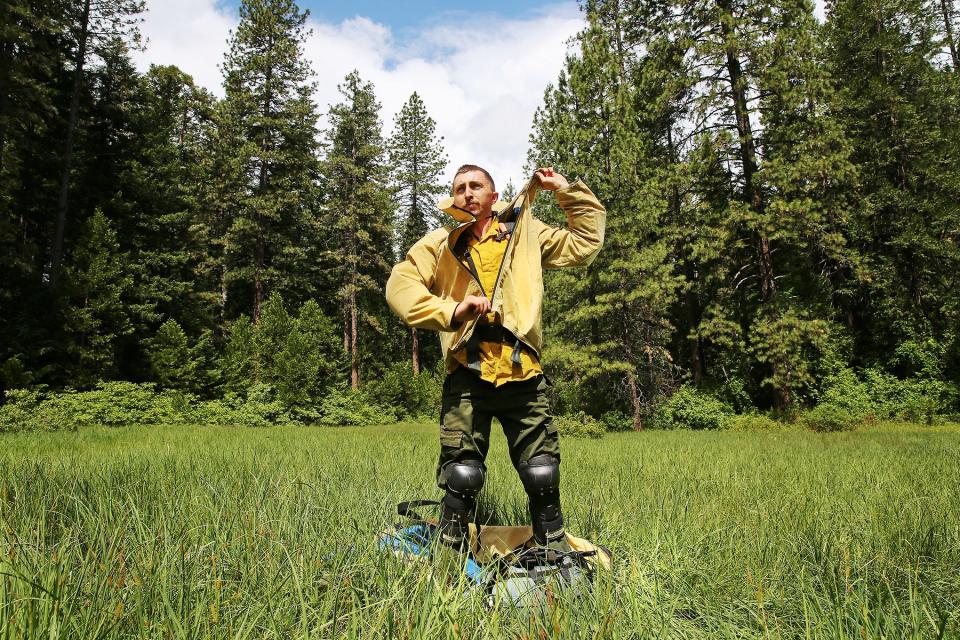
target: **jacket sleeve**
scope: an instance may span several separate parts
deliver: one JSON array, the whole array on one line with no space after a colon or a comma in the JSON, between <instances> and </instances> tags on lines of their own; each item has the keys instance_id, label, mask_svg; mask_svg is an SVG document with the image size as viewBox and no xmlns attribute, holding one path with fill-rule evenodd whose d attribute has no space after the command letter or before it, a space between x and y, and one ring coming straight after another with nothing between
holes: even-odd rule
<instances>
[{"instance_id":1,"label":"jacket sleeve","mask_svg":"<svg viewBox=\"0 0 960 640\"><path fill-rule=\"evenodd\" d=\"M419 241L408 251L405 260L394 266L386 286L386 298L389 306L403 321L412 327L440 331L454 331L453 316L459 301L434 295L431 291L438 266L440 248L446 236L445 232L439 230L426 236Z\"/></svg>"},{"instance_id":2,"label":"jacket sleeve","mask_svg":"<svg viewBox=\"0 0 960 640\"><path fill-rule=\"evenodd\" d=\"M556 191L557 202L568 218L568 226L564 228L549 226L535 219L538 230L543 267L552 269L587 265L591 263L603 245L606 219L606 211L589 188L579 179L566 188Z\"/></svg>"}]
</instances>

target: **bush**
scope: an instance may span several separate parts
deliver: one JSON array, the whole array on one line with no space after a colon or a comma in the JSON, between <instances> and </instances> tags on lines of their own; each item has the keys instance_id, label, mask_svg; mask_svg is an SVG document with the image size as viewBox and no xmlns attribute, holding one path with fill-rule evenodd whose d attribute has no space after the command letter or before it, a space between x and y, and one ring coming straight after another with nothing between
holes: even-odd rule
<instances>
[{"instance_id":1,"label":"bush","mask_svg":"<svg viewBox=\"0 0 960 640\"><path fill-rule=\"evenodd\" d=\"M824 380L824 390L819 399L819 404L828 404L845 410L854 416L871 419L882 411L875 400L868 384L859 378L853 370L846 368Z\"/></svg>"},{"instance_id":2,"label":"bush","mask_svg":"<svg viewBox=\"0 0 960 640\"><path fill-rule=\"evenodd\" d=\"M840 406L827 403L823 403L807 412L801 419L802 424L815 431L822 432L834 432L851 430L856 426L857 418L846 409Z\"/></svg>"},{"instance_id":3,"label":"bush","mask_svg":"<svg viewBox=\"0 0 960 640\"><path fill-rule=\"evenodd\" d=\"M560 435L564 437L579 438L588 438L597 439L602 438L605 432L604 425L591 416L582 411L572 414L560 415L554 417L554 422Z\"/></svg>"},{"instance_id":4,"label":"bush","mask_svg":"<svg viewBox=\"0 0 960 640\"><path fill-rule=\"evenodd\" d=\"M35 421L38 409L44 399L44 393L38 390L14 389L7 391L5 404L0 407L0 432L10 432L34 430L38 430L41 423Z\"/></svg>"},{"instance_id":5,"label":"bush","mask_svg":"<svg viewBox=\"0 0 960 640\"><path fill-rule=\"evenodd\" d=\"M393 409L375 404L367 394L361 391L357 391L333 388L321 403L319 424L330 426L345 426L349 425L366 426L391 423L397 421L397 417Z\"/></svg>"},{"instance_id":6,"label":"bush","mask_svg":"<svg viewBox=\"0 0 960 640\"><path fill-rule=\"evenodd\" d=\"M168 424L189 421L192 396L172 391L156 392L153 384L138 384L127 382L100 382L95 390L82 392L68 390L58 393L46 393L39 391L13 391L8 394L9 401L0 411L0 430L8 431L33 430L40 431L73 430L80 426L95 425L115 426L135 423L158 424Z\"/></svg>"},{"instance_id":7,"label":"bush","mask_svg":"<svg viewBox=\"0 0 960 640\"><path fill-rule=\"evenodd\" d=\"M601 424L605 430L613 432L618 431L632 431L634 426L633 417L619 410L615 410L603 414L600 419Z\"/></svg>"},{"instance_id":8,"label":"bush","mask_svg":"<svg viewBox=\"0 0 960 640\"><path fill-rule=\"evenodd\" d=\"M233 393L227 393L223 399L199 403L191 413L189 422L201 424L249 426L258 427L287 424L295 424L299 422L282 402L275 398L275 390L270 385L256 384L246 391L246 397Z\"/></svg>"},{"instance_id":9,"label":"bush","mask_svg":"<svg viewBox=\"0 0 960 640\"><path fill-rule=\"evenodd\" d=\"M954 385L940 379L912 378L902 380L882 370L872 368L864 371L861 377L848 368L825 380L825 387L820 399L820 403L844 409L854 417L867 420L884 419L933 422L936 416L948 413L956 406L958 391Z\"/></svg>"},{"instance_id":10,"label":"bush","mask_svg":"<svg viewBox=\"0 0 960 640\"><path fill-rule=\"evenodd\" d=\"M392 363L379 377L374 378L365 385L364 391L369 397L376 398L379 403L392 407L400 419L435 419L439 412L441 395L441 384L434 375L426 371L414 376L409 360Z\"/></svg>"},{"instance_id":11,"label":"bush","mask_svg":"<svg viewBox=\"0 0 960 640\"><path fill-rule=\"evenodd\" d=\"M726 421L725 428L732 431L772 431L785 430L790 428L788 424L775 420L764 414L750 413L751 414L736 415L729 417Z\"/></svg>"},{"instance_id":12,"label":"bush","mask_svg":"<svg viewBox=\"0 0 960 640\"><path fill-rule=\"evenodd\" d=\"M679 428L688 428L696 430L717 429L725 428L727 423L734 413L731 408L710 394L704 393L689 385L683 385L671 397L659 404L655 410L651 421L654 428L670 429Z\"/></svg>"},{"instance_id":13,"label":"bush","mask_svg":"<svg viewBox=\"0 0 960 640\"><path fill-rule=\"evenodd\" d=\"M205 424L263 426L296 422L284 405L275 398L273 389L266 385L253 385L244 397L229 392L223 400L200 402L192 395L169 390L157 392L152 384L138 384L127 382L107 382L99 384L95 390L83 392L69 390L58 393L19 390L8 393L8 403L0 408L0 431L39 431L72 430L82 426L98 425L115 426L131 424Z\"/></svg>"}]
</instances>

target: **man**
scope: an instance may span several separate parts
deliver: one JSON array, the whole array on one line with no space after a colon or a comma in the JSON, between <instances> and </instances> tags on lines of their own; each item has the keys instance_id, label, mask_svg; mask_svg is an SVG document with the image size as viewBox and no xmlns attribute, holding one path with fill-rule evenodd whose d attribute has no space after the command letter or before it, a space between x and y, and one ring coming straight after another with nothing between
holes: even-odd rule
<instances>
[{"instance_id":1,"label":"man","mask_svg":"<svg viewBox=\"0 0 960 640\"><path fill-rule=\"evenodd\" d=\"M606 211L581 180L571 184L551 167L539 168L525 190L508 206L500 201L489 172L475 165L462 165L454 177L452 195L438 205L460 223L428 233L409 250L405 260L394 267L385 291L389 305L409 326L439 331L447 373L442 396L438 485L443 491L440 527L443 542L462 549L474 511L476 497L484 484L491 419L497 417L508 440L511 458L526 491L536 544L567 550L560 499L560 442L547 405L547 383L540 361L541 345L542 269L588 265L602 248ZM532 217L530 208L538 188L553 191L569 222L566 228L553 228Z\"/></svg>"}]
</instances>

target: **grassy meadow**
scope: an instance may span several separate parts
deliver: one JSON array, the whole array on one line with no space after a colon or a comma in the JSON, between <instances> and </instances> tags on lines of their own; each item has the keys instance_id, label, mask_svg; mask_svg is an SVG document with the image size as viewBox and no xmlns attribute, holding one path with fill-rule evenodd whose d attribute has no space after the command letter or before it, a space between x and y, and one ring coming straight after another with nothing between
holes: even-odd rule
<instances>
[{"instance_id":1,"label":"grassy meadow","mask_svg":"<svg viewBox=\"0 0 960 640\"><path fill-rule=\"evenodd\" d=\"M484 598L434 578L426 566L405 563L376 549L375 533L397 522L393 506L404 499L439 496L433 485L437 427L410 424L368 428L129 427L0 436L0 638L715 638L960 638L960 428L883 426L830 435L801 431L741 433L683 431L609 434L601 440L563 440L563 502L570 531L611 548L615 557L614 571L600 574L592 594L575 602L561 598L534 612L486 607ZM526 523L525 498L500 437L493 442L479 519L494 524Z\"/></svg>"}]
</instances>

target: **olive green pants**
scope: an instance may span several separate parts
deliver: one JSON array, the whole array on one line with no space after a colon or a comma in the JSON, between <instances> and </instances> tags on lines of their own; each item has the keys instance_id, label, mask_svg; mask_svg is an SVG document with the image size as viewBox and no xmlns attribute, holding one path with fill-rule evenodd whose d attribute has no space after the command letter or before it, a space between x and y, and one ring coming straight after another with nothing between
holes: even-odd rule
<instances>
[{"instance_id":1,"label":"olive green pants","mask_svg":"<svg viewBox=\"0 0 960 640\"><path fill-rule=\"evenodd\" d=\"M446 490L445 468L451 463L470 459L484 461L488 452L492 417L496 417L501 424L508 443L512 464L519 470L520 465L536 455L549 454L560 460L558 432L549 411L547 396L548 382L543 375L524 381L507 383L498 388L463 367L459 367L447 376L443 386L440 432L441 449L437 470L437 485Z\"/></svg>"}]
</instances>

